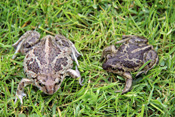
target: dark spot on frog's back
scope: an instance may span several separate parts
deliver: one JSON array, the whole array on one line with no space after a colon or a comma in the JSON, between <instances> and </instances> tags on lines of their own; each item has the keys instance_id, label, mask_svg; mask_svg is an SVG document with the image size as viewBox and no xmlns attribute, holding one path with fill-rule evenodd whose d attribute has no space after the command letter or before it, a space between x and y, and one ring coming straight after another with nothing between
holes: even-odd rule
<instances>
[{"instance_id":1,"label":"dark spot on frog's back","mask_svg":"<svg viewBox=\"0 0 175 117\"><path fill-rule=\"evenodd\" d=\"M139 62L138 64L133 63L135 62L129 61L123 61L123 63L122 63L124 67L131 68L133 68L138 67Z\"/></svg>"},{"instance_id":2,"label":"dark spot on frog's back","mask_svg":"<svg viewBox=\"0 0 175 117\"><path fill-rule=\"evenodd\" d=\"M58 64L58 66L56 63L53 69L56 71L54 72L57 72L63 69L61 65L62 64Z\"/></svg>"},{"instance_id":3,"label":"dark spot on frog's back","mask_svg":"<svg viewBox=\"0 0 175 117\"><path fill-rule=\"evenodd\" d=\"M63 59L63 63L61 63L65 66L68 64L67 61L68 60L65 56Z\"/></svg>"},{"instance_id":4,"label":"dark spot on frog's back","mask_svg":"<svg viewBox=\"0 0 175 117\"><path fill-rule=\"evenodd\" d=\"M62 39L63 44L62 45L66 47L69 47L69 43L67 41L63 40Z\"/></svg>"},{"instance_id":5,"label":"dark spot on frog's back","mask_svg":"<svg viewBox=\"0 0 175 117\"><path fill-rule=\"evenodd\" d=\"M32 71L37 74L39 71L39 66L35 59L32 58L26 62L28 70Z\"/></svg>"},{"instance_id":6,"label":"dark spot on frog's back","mask_svg":"<svg viewBox=\"0 0 175 117\"><path fill-rule=\"evenodd\" d=\"M57 59L55 64L54 69L56 72L62 69L61 65L66 66L68 64L67 61L68 60L65 56L64 58L61 58Z\"/></svg>"},{"instance_id":7,"label":"dark spot on frog's back","mask_svg":"<svg viewBox=\"0 0 175 117\"><path fill-rule=\"evenodd\" d=\"M45 59L44 59L46 54L44 50L44 46L40 46L34 49L33 48L33 53L34 53L36 57L37 55L37 58L40 62L41 66L42 65L47 63Z\"/></svg>"},{"instance_id":8,"label":"dark spot on frog's back","mask_svg":"<svg viewBox=\"0 0 175 117\"><path fill-rule=\"evenodd\" d=\"M47 54L49 54L49 58L48 58L50 63L54 60L56 56L60 54L61 50L57 47L52 47L54 48L50 48L50 52Z\"/></svg>"},{"instance_id":9,"label":"dark spot on frog's back","mask_svg":"<svg viewBox=\"0 0 175 117\"><path fill-rule=\"evenodd\" d=\"M44 46L40 46L36 48L33 50L33 53L36 55L34 56L40 57L45 55L45 50L44 52L45 47Z\"/></svg>"}]
</instances>

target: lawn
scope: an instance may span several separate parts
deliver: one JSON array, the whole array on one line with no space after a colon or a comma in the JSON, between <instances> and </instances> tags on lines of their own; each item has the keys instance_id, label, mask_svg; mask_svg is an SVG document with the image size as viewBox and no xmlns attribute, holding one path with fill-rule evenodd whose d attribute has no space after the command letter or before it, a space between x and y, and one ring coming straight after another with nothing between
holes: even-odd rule
<instances>
[{"instance_id":1,"label":"lawn","mask_svg":"<svg viewBox=\"0 0 175 117\"><path fill-rule=\"evenodd\" d=\"M135 0L135 2L128 0L116 0L115 2L111 0L87 0L83 1L75 0L28 0L27 2L22 0L1 0L0 5L0 76L0 116L7 116L58 116L62 117L77 116L135 116L139 117L146 116L163 116L161 117L175 116L175 8L174 0ZM66 77L58 91L52 95L47 95L34 86L30 85L25 88L25 92L27 96L23 98L23 105L18 101L14 104L15 95L18 84L22 78L26 77L23 70L23 62L24 56L18 53L18 57L14 60L11 60L15 50L12 46L20 37L23 34L29 30L37 30L42 36L49 35L62 34L72 41L77 49L82 55L78 60L80 65L79 68L83 79L84 77L84 86L80 86L77 80L70 77ZM150 70L147 74L143 74L136 79L135 76L136 73L132 73L134 79L132 89L131 91L123 95L120 93L116 93L116 90L122 90L125 84L125 80L116 74L108 73L102 69L102 62L99 61L104 47L114 44L122 38L122 35L134 35L143 36L147 38L149 42L157 52L159 57L159 62L157 66Z\"/></svg>"}]
</instances>

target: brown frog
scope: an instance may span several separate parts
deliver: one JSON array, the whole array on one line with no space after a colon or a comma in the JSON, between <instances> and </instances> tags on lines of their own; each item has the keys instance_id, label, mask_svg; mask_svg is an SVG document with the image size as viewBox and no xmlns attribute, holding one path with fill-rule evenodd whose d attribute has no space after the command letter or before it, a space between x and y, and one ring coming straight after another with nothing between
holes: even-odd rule
<instances>
[{"instance_id":1,"label":"brown frog","mask_svg":"<svg viewBox=\"0 0 175 117\"><path fill-rule=\"evenodd\" d=\"M34 31L28 31L23 35L22 35L18 41L14 44L13 45L16 49L15 55L12 57L13 59L16 57L16 53L20 52L25 55L24 62L23 61L24 69L25 73L27 74L27 78L23 78L20 82L17 89L16 94L16 98L15 102L16 102L18 97L20 99L21 103L23 103L22 99L26 94L24 93L24 89L27 85L31 84L37 87L45 93L49 95L53 94L60 88L61 84L66 76L70 76L74 78L79 78L79 82L82 86L82 82L80 73L77 67L78 66L79 66L77 59L80 55L80 54L76 49L73 43L72 42L61 35L57 35L54 37L50 35L48 35L40 39L40 35L38 32ZM73 65L73 61L75 61L77 66L76 67L76 71L72 69Z\"/></svg>"},{"instance_id":2,"label":"brown frog","mask_svg":"<svg viewBox=\"0 0 175 117\"><path fill-rule=\"evenodd\" d=\"M138 36L130 35L126 36L125 34L123 37L122 35L122 40L117 42L116 44L123 43L118 49L113 45L109 46L105 48L104 49L102 54L101 61L104 59L104 62L102 66L104 70L108 71L109 72L115 73L125 78L125 82L126 82L124 89L122 92L122 94L126 93L127 92L131 89L132 83L132 77L131 72L135 72L138 71L136 77L142 73L146 73L145 74L158 63L158 56L154 49L153 51L153 46L151 45L147 45L148 41L146 38ZM138 70L145 64L147 65L145 66L139 72Z\"/></svg>"}]
</instances>

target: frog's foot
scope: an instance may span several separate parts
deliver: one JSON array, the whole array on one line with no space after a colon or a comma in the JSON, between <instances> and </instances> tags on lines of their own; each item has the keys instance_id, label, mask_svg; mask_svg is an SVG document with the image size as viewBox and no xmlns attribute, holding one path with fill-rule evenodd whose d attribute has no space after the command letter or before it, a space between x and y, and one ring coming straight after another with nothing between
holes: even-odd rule
<instances>
[{"instance_id":1,"label":"frog's foot","mask_svg":"<svg viewBox=\"0 0 175 117\"><path fill-rule=\"evenodd\" d=\"M114 92L118 93L123 91L122 90L117 90Z\"/></svg>"},{"instance_id":2,"label":"frog's foot","mask_svg":"<svg viewBox=\"0 0 175 117\"><path fill-rule=\"evenodd\" d=\"M24 95L25 96L27 95L23 92L19 93L21 94L16 93L15 103L16 103L18 99L18 97L22 105L23 103L22 99Z\"/></svg>"},{"instance_id":3,"label":"frog's foot","mask_svg":"<svg viewBox=\"0 0 175 117\"><path fill-rule=\"evenodd\" d=\"M26 96L25 92L24 94L24 89L27 85L32 84L34 85L34 83L32 79L23 78L18 85L17 92L16 90L16 95L15 104L18 98L19 98L22 105L23 101L22 100L23 96Z\"/></svg>"},{"instance_id":4,"label":"frog's foot","mask_svg":"<svg viewBox=\"0 0 175 117\"><path fill-rule=\"evenodd\" d=\"M81 86L85 85L81 83L85 80L83 79L82 81L80 73L76 65L76 70L69 69L68 72L69 75L74 78L79 78L79 83Z\"/></svg>"},{"instance_id":5,"label":"frog's foot","mask_svg":"<svg viewBox=\"0 0 175 117\"><path fill-rule=\"evenodd\" d=\"M147 71L142 70L144 71L139 71L136 75L135 77L137 78L139 76L143 73L145 73L146 75Z\"/></svg>"},{"instance_id":6,"label":"frog's foot","mask_svg":"<svg viewBox=\"0 0 175 117\"><path fill-rule=\"evenodd\" d=\"M74 61L75 61L78 66L79 66L79 65L75 51L71 48L72 50L72 57ZM79 57L81 54L78 55L78 56ZM78 51L77 50L77 52L78 52Z\"/></svg>"}]
</instances>

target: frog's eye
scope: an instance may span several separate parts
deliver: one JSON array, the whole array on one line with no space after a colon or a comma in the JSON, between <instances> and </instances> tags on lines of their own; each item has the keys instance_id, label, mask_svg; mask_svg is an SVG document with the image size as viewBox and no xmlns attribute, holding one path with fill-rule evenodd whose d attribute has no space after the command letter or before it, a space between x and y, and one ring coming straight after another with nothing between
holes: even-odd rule
<instances>
[{"instance_id":1,"label":"frog's eye","mask_svg":"<svg viewBox=\"0 0 175 117\"><path fill-rule=\"evenodd\" d=\"M56 83L54 84L56 85L60 85L61 81L60 80Z\"/></svg>"},{"instance_id":2,"label":"frog's eye","mask_svg":"<svg viewBox=\"0 0 175 117\"><path fill-rule=\"evenodd\" d=\"M40 83L37 84L42 87L45 86L44 84Z\"/></svg>"},{"instance_id":3,"label":"frog's eye","mask_svg":"<svg viewBox=\"0 0 175 117\"><path fill-rule=\"evenodd\" d=\"M112 67L112 70L116 70L116 69Z\"/></svg>"}]
</instances>

